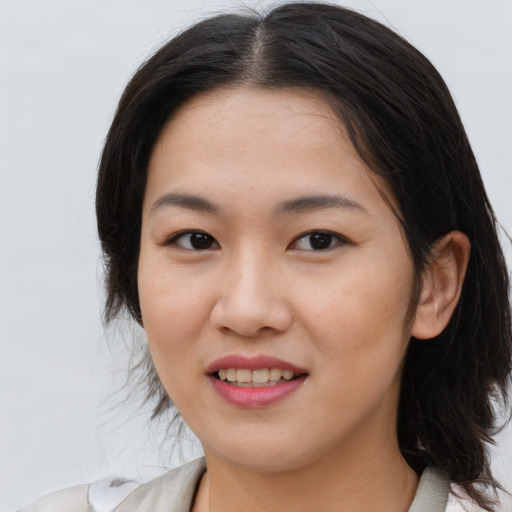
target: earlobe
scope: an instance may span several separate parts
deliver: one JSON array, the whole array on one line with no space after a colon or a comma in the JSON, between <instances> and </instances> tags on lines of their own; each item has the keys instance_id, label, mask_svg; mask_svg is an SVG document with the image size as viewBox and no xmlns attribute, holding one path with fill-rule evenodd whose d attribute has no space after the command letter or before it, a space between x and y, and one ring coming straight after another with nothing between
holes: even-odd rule
<instances>
[{"instance_id":1,"label":"earlobe","mask_svg":"<svg viewBox=\"0 0 512 512\"><path fill-rule=\"evenodd\" d=\"M430 261L422 277L421 289L411 334L418 339L430 339L440 334L448 324L459 300L470 255L470 243L468 237L460 231L452 231L436 241L432 247Z\"/></svg>"}]
</instances>

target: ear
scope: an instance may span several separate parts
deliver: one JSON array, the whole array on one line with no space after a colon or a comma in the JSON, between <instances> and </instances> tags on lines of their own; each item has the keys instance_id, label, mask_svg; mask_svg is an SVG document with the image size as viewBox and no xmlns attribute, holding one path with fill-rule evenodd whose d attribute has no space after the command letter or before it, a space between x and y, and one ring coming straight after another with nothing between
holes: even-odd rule
<instances>
[{"instance_id":1,"label":"ear","mask_svg":"<svg viewBox=\"0 0 512 512\"><path fill-rule=\"evenodd\" d=\"M430 339L440 334L448 324L459 299L470 255L470 242L466 235L458 231L452 231L436 241L431 250L430 261L422 277L421 290L411 335L420 339Z\"/></svg>"}]
</instances>

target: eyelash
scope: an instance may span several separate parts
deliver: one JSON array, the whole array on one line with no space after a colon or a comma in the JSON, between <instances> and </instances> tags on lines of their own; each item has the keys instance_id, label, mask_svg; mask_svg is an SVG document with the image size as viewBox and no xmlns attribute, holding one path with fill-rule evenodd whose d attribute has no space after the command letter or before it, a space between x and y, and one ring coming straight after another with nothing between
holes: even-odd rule
<instances>
[{"instance_id":1,"label":"eyelash","mask_svg":"<svg viewBox=\"0 0 512 512\"><path fill-rule=\"evenodd\" d=\"M302 234L295 238L292 242L287 248L296 249L295 245L302 239L307 239L307 237L317 236L325 237L329 237L329 242L327 247L316 248L308 249L297 249L300 250L306 250L314 252L322 252L330 250L334 248L348 243L348 240L340 235L334 232L326 230L313 230ZM311 237L309 240L310 247L311 245ZM317 242L322 239L317 238Z\"/></svg>"},{"instance_id":2,"label":"eyelash","mask_svg":"<svg viewBox=\"0 0 512 512\"><path fill-rule=\"evenodd\" d=\"M165 245L175 245L181 248L188 250L197 251L213 249L217 249L219 246L218 242L210 235L203 231L196 230L194 231L183 231L175 234L168 239L165 243ZM190 237L192 235L198 235L202 236L211 244L207 247L199 248L193 246L189 239L189 247L185 247L177 242L188 236ZM212 245L216 245L216 247L212 247Z\"/></svg>"},{"instance_id":3,"label":"eyelash","mask_svg":"<svg viewBox=\"0 0 512 512\"><path fill-rule=\"evenodd\" d=\"M327 251L344 244L348 243L347 239L336 233L325 230L312 230L300 235L293 240L288 247L288 249L297 250L305 250L315 252L322 252ZM215 249L219 248L219 243L210 235L203 231L183 231L175 234L166 241L165 245L175 245L183 249L194 251L199 251ZM321 244L327 242L327 246L314 248L311 237L309 239L309 244L311 248L307 249L297 247L298 242L313 236L317 237L316 242ZM193 243L190 238L188 240L187 246L181 245L178 242L186 237L191 237L193 235L197 235L204 238L196 238L196 242L205 243L205 247L194 247ZM319 237L325 237L323 240Z\"/></svg>"}]
</instances>

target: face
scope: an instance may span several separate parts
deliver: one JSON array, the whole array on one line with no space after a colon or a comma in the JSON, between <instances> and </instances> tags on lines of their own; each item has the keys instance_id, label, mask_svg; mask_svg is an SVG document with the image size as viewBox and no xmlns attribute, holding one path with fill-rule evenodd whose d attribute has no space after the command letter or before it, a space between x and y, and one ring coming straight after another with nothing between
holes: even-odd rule
<instances>
[{"instance_id":1,"label":"face","mask_svg":"<svg viewBox=\"0 0 512 512\"><path fill-rule=\"evenodd\" d=\"M381 196L387 185L367 168L354 149L342 125L322 99L307 91L283 90L228 89L199 95L183 106L164 129L152 153L144 201L138 280L142 317L155 367L170 398L203 444L208 458L268 472L293 469L334 457L347 457L396 445L396 415L402 362L410 334L406 321L413 288L413 267L396 217Z\"/></svg>"}]
</instances>

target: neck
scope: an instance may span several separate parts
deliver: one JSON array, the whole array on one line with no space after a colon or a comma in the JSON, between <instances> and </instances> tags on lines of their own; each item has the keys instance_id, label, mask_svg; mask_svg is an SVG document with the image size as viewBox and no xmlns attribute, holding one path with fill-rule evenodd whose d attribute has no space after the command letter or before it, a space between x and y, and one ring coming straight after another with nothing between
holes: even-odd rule
<instances>
[{"instance_id":1,"label":"neck","mask_svg":"<svg viewBox=\"0 0 512 512\"><path fill-rule=\"evenodd\" d=\"M406 512L414 498L419 478L401 456L397 444L393 446L384 447L366 446L363 451L360 446L352 453L346 450L342 453L332 453L313 464L294 469L278 472L264 473L222 462L212 454L206 453L208 470L201 483L194 512L229 512L237 510L248 512L268 512L278 510L282 512L309 512L316 509L325 512L338 512L345 509L354 512L364 512L377 509L381 512Z\"/></svg>"}]
</instances>

